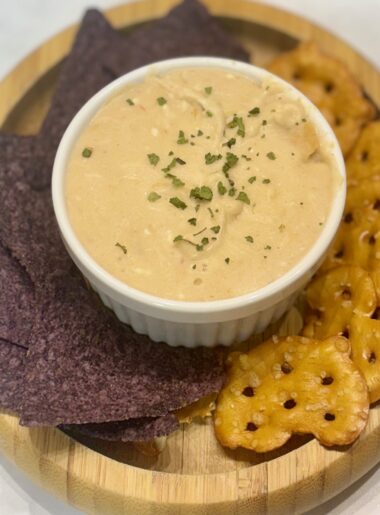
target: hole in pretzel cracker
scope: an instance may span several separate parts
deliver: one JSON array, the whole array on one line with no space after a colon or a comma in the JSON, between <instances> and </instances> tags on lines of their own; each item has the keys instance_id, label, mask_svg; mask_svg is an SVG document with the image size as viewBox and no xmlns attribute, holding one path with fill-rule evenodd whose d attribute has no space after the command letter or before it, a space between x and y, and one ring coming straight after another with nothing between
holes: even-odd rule
<instances>
[{"instance_id":1,"label":"hole in pretzel cracker","mask_svg":"<svg viewBox=\"0 0 380 515\"><path fill-rule=\"evenodd\" d=\"M292 76L293 79L296 80L300 80L301 78L301 74L299 72L295 71Z\"/></svg>"},{"instance_id":2,"label":"hole in pretzel cracker","mask_svg":"<svg viewBox=\"0 0 380 515\"><path fill-rule=\"evenodd\" d=\"M255 431L259 428L252 422L248 422L246 428L246 430L251 431Z\"/></svg>"},{"instance_id":3,"label":"hole in pretzel cracker","mask_svg":"<svg viewBox=\"0 0 380 515\"><path fill-rule=\"evenodd\" d=\"M293 399L289 399L283 404L284 408L289 409L293 409L296 405L297 404L295 400Z\"/></svg>"},{"instance_id":4,"label":"hole in pretzel cracker","mask_svg":"<svg viewBox=\"0 0 380 515\"><path fill-rule=\"evenodd\" d=\"M338 127L342 125L342 119L339 117L335 117L335 125Z\"/></svg>"},{"instance_id":5,"label":"hole in pretzel cracker","mask_svg":"<svg viewBox=\"0 0 380 515\"><path fill-rule=\"evenodd\" d=\"M374 363L376 362L376 356L375 352L372 351L368 357L368 362L373 364Z\"/></svg>"},{"instance_id":6,"label":"hole in pretzel cracker","mask_svg":"<svg viewBox=\"0 0 380 515\"><path fill-rule=\"evenodd\" d=\"M372 233L369 237L368 241L369 245L375 245L376 241L376 238Z\"/></svg>"},{"instance_id":7,"label":"hole in pretzel cracker","mask_svg":"<svg viewBox=\"0 0 380 515\"><path fill-rule=\"evenodd\" d=\"M353 220L353 216L351 212L348 212L344 217L343 219L344 223L351 224Z\"/></svg>"},{"instance_id":8,"label":"hole in pretzel cracker","mask_svg":"<svg viewBox=\"0 0 380 515\"><path fill-rule=\"evenodd\" d=\"M326 421L334 421L335 419L335 415L331 413L325 413L324 417Z\"/></svg>"},{"instance_id":9,"label":"hole in pretzel cracker","mask_svg":"<svg viewBox=\"0 0 380 515\"><path fill-rule=\"evenodd\" d=\"M254 389L250 386L246 386L248 387L245 387L242 393L244 396L249 397L253 397L255 392L254 393Z\"/></svg>"},{"instance_id":10,"label":"hole in pretzel cracker","mask_svg":"<svg viewBox=\"0 0 380 515\"><path fill-rule=\"evenodd\" d=\"M351 290L348 286L344 286L344 287L341 293L341 297L346 300L350 300L351 298Z\"/></svg>"},{"instance_id":11,"label":"hole in pretzel cracker","mask_svg":"<svg viewBox=\"0 0 380 515\"><path fill-rule=\"evenodd\" d=\"M285 374L290 374L293 369L293 368L289 363L285 361L281 366L281 371Z\"/></svg>"},{"instance_id":12,"label":"hole in pretzel cracker","mask_svg":"<svg viewBox=\"0 0 380 515\"><path fill-rule=\"evenodd\" d=\"M348 339L349 337L349 331L347 327L342 331L341 335L342 333L342 336Z\"/></svg>"},{"instance_id":13,"label":"hole in pretzel cracker","mask_svg":"<svg viewBox=\"0 0 380 515\"><path fill-rule=\"evenodd\" d=\"M343 258L344 254L344 250L343 248L341 249L334 254L334 257L338 259Z\"/></svg>"},{"instance_id":14,"label":"hole in pretzel cracker","mask_svg":"<svg viewBox=\"0 0 380 515\"><path fill-rule=\"evenodd\" d=\"M321 383L323 385L329 385L333 383L334 379L334 378L330 376L326 376L322 378Z\"/></svg>"},{"instance_id":15,"label":"hole in pretzel cracker","mask_svg":"<svg viewBox=\"0 0 380 515\"><path fill-rule=\"evenodd\" d=\"M330 82L329 82L325 83L325 84L324 88L327 93L331 93L335 88L335 87L334 83Z\"/></svg>"},{"instance_id":16,"label":"hole in pretzel cracker","mask_svg":"<svg viewBox=\"0 0 380 515\"><path fill-rule=\"evenodd\" d=\"M367 152L366 150L362 152L360 158L363 161L367 161L369 156L368 150Z\"/></svg>"},{"instance_id":17,"label":"hole in pretzel cracker","mask_svg":"<svg viewBox=\"0 0 380 515\"><path fill-rule=\"evenodd\" d=\"M374 210L376 210L380 211L380 199L376 199L373 204L373 206L372 206Z\"/></svg>"}]
</instances>

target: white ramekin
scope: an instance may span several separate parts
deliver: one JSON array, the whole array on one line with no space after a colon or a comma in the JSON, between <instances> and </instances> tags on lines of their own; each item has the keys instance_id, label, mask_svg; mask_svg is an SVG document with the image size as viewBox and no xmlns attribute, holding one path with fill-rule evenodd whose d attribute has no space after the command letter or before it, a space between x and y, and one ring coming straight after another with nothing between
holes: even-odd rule
<instances>
[{"instance_id":1,"label":"white ramekin","mask_svg":"<svg viewBox=\"0 0 380 515\"><path fill-rule=\"evenodd\" d=\"M154 341L162 341L174 346L182 345L187 347L225 345L246 339L253 333L261 332L271 323L277 320L292 304L298 294L318 268L336 232L343 212L346 188L344 162L338 143L332 130L317 108L302 94L292 86L265 70L252 65L226 59L201 57L167 60L137 69L116 80L101 90L84 105L71 122L61 140L54 163L52 183L52 194L55 213L64 243L73 260L106 305L113 310L121 321L131 325L136 332L146 334ZM79 135L104 102L124 86L143 81L147 73L160 73L184 67L203 67L223 69L230 72L237 72L259 81L269 77L285 86L304 104L311 119L331 147L331 152L342 180L337 190L330 214L318 239L308 253L292 269L275 281L252 293L228 299L208 302L192 302L169 300L145 293L131 287L112 276L91 258L76 236L69 220L65 200L65 174L71 151Z\"/></svg>"}]
</instances>

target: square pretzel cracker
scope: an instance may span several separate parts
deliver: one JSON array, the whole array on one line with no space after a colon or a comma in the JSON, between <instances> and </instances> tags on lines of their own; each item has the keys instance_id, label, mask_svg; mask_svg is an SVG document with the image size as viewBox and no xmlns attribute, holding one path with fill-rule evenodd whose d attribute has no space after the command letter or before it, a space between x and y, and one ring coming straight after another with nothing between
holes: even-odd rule
<instances>
[{"instance_id":1,"label":"square pretzel cracker","mask_svg":"<svg viewBox=\"0 0 380 515\"><path fill-rule=\"evenodd\" d=\"M364 127L354 147L350 153L346 161L346 168L349 181L350 183L373 177L380 176L380 120L377 120Z\"/></svg>"},{"instance_id":2,"label":"square pretzel cracker","mask_svg":"<svg viewBox=\"0 0 380 515\"><path fill-rule=\"evenodd\" d=\"M368 272L358 266L348 265L343 265L332 269L317 277L310 283L306 291L307 300L311 310L306 317L306 324L303 331L303 335L314 338L325 338L339 334L345 334L354 313L369 317L376 310L377 300L374 284Z\"/></svg>"},{"instance_id":3,"label":"square pretzel cracker","mask_svg":"<svg viewBox=\"0 0 380 515\"><path fill-rule=\"evenodd\" d=\"M300 44L295 50L282 54L273 61L268 67L270 71L290 82L307 96L321 111L334 130L344 154L347 155L359 136L362 126L375 117L375 108L364 96L358 83L344 63L322 52L314 42L306 42Z\"/></svg>"},{"instance_id":4,"label":"square pretzel cracker","mask_svg":"<svg viewBox=\"0 0 380 515\"><path fill-rule=\"evenodd\" d=\"M215 433L221 444L231 448L242 447L259 452L267 452L284 445L293 433L312 433L324 446L351 444L364 428L368 417L369 403L367 387L361 374L349 358L350 348L349 340L342 337L333 337L322 341L296 336L289 336L281 339L275 337L259 345L248 353L232 353L228 360L228 376L227 381L218 398L215 416Z\"/></svg>"},{"instance_id":5,"label":"square pretzel cracker","mask_svg":"<svg viewBox=\"0 0 380 515\"><path fill-rule=\"evenodd\" d=\"M367 384L369 392L369 398L371 403L378 401L380 398L380 320L354 315L351 320L349 331L349 336L352 348L352 359L362 374Z\"/></svg>"}]
</instances>

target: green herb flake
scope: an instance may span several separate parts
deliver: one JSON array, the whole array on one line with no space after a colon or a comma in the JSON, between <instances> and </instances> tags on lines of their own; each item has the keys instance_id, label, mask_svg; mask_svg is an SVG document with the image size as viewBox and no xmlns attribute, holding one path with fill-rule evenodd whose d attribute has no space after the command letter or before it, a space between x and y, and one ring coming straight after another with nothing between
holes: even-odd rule
<instances>
[{"instance_id":1,"label":"green herb flake","mask_svg":"<svg viewBox=\"0 0 380 515\"><path fill-rule=\"evenodd\" d=\"M154 192L150 192L147 198L149 202L155 202L161 198L161 195L153 191Z\"/></svg>"},{"instance_id":2,"label":"green herb flake","mask_svg":"<svg viewBox=\"0 0 380 515\"><path fill-rule=\"evenodd\" d=\"M156 166L158 163L160 159L158 155L154 153L149 153L151 154L147 154L148 159L151 165Z\"/></svg>"},{"instance_id":3,"label":"green herb flake","mask_svg":"<svg viewBox=\"0 0 380 515\"><path fill-rule=\"evenodd\" d=\"M213 113L211 111L207 110L206 113L207 117L213 117Z\"/></svg>"},{"instance_id":4,"label":"green herb flake","mask_svg":"<svg viewBox=\"0 0 380 515\"><path fill-rule=\"evenodd\" d=\"M190 197L196 199L200 200L211 201L213 197L213 193L211 189L207 186L200 186L202 187L197 187L192 189L190 193Z\"/></svg>"},{"instance_id":5,"label":"green herb flake","mask_svg":"<svg viewBox=\"0 0 380 515\"><path fill-rule=\"evenodd\" d=\"M187 204L177 197L171 197L169 201L173 206L179 209L183 210L187 208Z\"/></svg>"},{"instance_id":6,"label":"green herb flake","mask_svg":"<svg viewBox=\"0 0 380 515\"><path fill-rule=\"evenodd\" d=\"M268 184L272 181L270 179L266 178L262 180L262 183L264 184Z\"/></svg>"},{"instance_id":7,"label":"green herb flake","mask_svg":"<svg viewBox=\"0 0 380 515\"><path fill-rule=\"evenodd\" d=\"M173 240L173 242L183 241L183 236L181 235L177 235Z\"/></svg>"},{"instance_id":8,"label":"green herb flake","mask_svg":"<svg viewBox=\"0 0 380 515\"><path fill-rule=\"evenodd\" d=\"M187 162L182 159L178 157L174 159L176 160L176 162L181 165L185 165L186 163Z\"/></svg>"},{"instance_id":9,"label":"green herb flake","mask_svg":"<svg viewBox=\"0 0 380 515\"><path fill-rule=\"evenodd\" d=\"M246 237L245 235L245 240L250 243L253 243L254 241L253 237L251 235L247 235Z\"/></svg>"},{"instance_id":10,"label":"green herb flake","mask_svg":"<svg viewBox=\"0 0 380 515\"><path fill-rule=\"evenodd\" d=\"M237 128L237 134L242 137L245 137L245 128L244 123L242 117L237 117L239 116L234 115L233 120L227 124L227 127L230 128Z\"/></svg>"},{"instance_id":11,"label":"green herb flake","mask_svg":"<svg viewBox=\"0 0 380 515\"><path fill-rule=\"evenodd\" d=\"M227 264L231 263L230 262L230 258L229 257L225 258L226 265Z\"/></svg>"},{"instance_id":12,"label":"green herb flake","mask_svg":"<svg viewBox=\"0 0 380 515\"><path fill-rule=\"evenodd\" d=\"M134 101L130 98L129 98L125 100L127 101L126 102L131 106L135 105Z\"/></svg>"},{"instance_id":13,"label":"green herb flake","mask_svg":"<svg viewBox=\"0 0 380 515\"><path fill-rule=\"evenodd\" d=\"M91 149L87 147L85 147L82 152L82 156L85 158L87 158L91 157L92 153L92 149Z\"/></svg>"},{"instance_id":14,"label":"green herb flake","mask_svg":"<svg viewBox=\"0 0 380 515\"><path fill-rule=\"evenodd\" d=\"M194 270L196 269L196 265L195 263L192 267L193 271Z\"/></svg>"},{"instance_id":15,"label":"green herb flake","mask_svg":"<svg viewBox=\"0 0 380 515\"><path fill-rule=\"evenodd\" d=\"M250 200L248 196L245 192L241 191L240 191L236 199L237 200L238 200L245 203L245 204L250 205Z\"/></svg>"},{"instance_id":16,"label":"green herb flake","mask_svg":"<svg viewBox=\"0 0 380 515\"><path fill-rule=\"evenodd\" d=\"M196 226L197 220L196 218L191 218L187 220L190 225Z\"/></svg>"},{"instance_id":17,"label":"green herb flake","mask_svg":"<svg viewBox=\"0 0 380 515\"><path fill-rule=\"evenodd\" d=\"M244 154L240 156L247 161L251 161L253 159L249 157L248 156Z\"/></svg>"},{"instance_id":18,"label":"green herb flake","mask_svg":"<svg viewBox=\"0 0 380 515\"><path fill-rule=\"evenodd\" d=\"M219 194L224 196L227 191L226 187L224 185L221 181L219 181L217 186Z\"/></svg>"},{"instance_id":19,"label":"green herb flake","mask_svg":"<svg viewBox=\"0 0 380 515\"><path fill-rule=\"evenodd\" d=\"M189 140L186 138L183 130L179 130L178 138L177 140L177 144L184 144L188 143Z\"/></svg>"},{"instance_id":20,"label":"green herb flake","mask_svg":"<svg viewBox=\"0 0 380 515\"><path fill-rule=\"evenodd\" d=\"M264 250L270 250L273 248L269 245L266 245L264 248Z\"/></svg>"},{"instance_id":21,"label":"green herb flake","mask_svg":"<svg viewBox=\"0 0 380 515\"><path fill-rule=\"evenodd\" d=\"M171 162L165 167L161 169L163 172L167 173L176 166L177 162L177 158L173 158ZM149 158L149 155L148 156Z\"/></svg>"},{"instance_id":22,"label":"green herb flake","mask_svg":"<svg viewBox=\"0 0 380 515\"><path fill-rule=\"evenodd\" d=\"M207 237L203 237L201 241L202 245L204 245L204 246L209 244L209 239Z\"/></svg>"},{"instance_id":23,"label":"green herb flake","mask_svg":"<svg viewBox=\"0 0 380 515\"><path fill-rule=\"evenodd\" d=\"M226 157L226 161L223 166L223 172L225 173L227 172L236 165L239 159L238 156L230 152L227 152Z\"/></svg>"},{"instance_id":24,"label":"green herb flake","mask_svg":"<svg viewBox=\"0 0 380 515\"><path fill-rule=\"evenodd\" d=\"M199 231L198 232L193 234L194 238L195 237L201 234L207 230L207 227L205 227Z\"/></svg>"},{"instance_id":25,"label":"green herb flake","mask_svg":"<svg viewBox=\"0 0 380 515\"><path fill-rule=\"evenodd\" d=\"M280 232L283 232L284 231L286 226L284 224L280 224L278 228L279 228Z\"/></svg>"},{"instance_id":26,"label":"green herb flake","mask_svg":"<svg viewBox=\"0 0 380 515\"><path fill-rule=\"evenodd\" d=\"M218 226L214 226L209 229L214 232L216 234L218 234L220 231L220 227L221 229L220 225L216 225Z\"/></svg>"},{"instance_id":27,"label":"green herb flake","mask_svg":"<svg viewBox=\"0 0 380 515\"><path fill-rule=\"evenodd\" d=\"M125 255L127 254L127 248L123 245L118 242L115 245L115 246L120 248Z\"/></svg>"},{"instance_id":28,"label":"green herb flake","mask_svg":"<svg viewBox=\"0 0 380 515\"><path fill-rule=\"evenodd\" d=\"M230 138L227 142L223 143L222 147L223 146L226 146L231 149L232 147L232 146L236 144L236 138Z\"/></svg>"},{"instance_id":29,"label":"green herb flake","mask_svg":"<svg viewBox=\"0 0 380 515\"><path fill-rule=\"evenodd\" d=\"M209 207L207 208L210 214L211 218L214 218L214 214L212 209Z\"/></svg>"},{"instance_id":30,"label":"green herb flake","mask_svg":"<svg viewBox=\"0 0 380 515\"><path fill-rule=\"evenodd\" d=\"M172 179L172 183L174 187L181 187L185 185L185 184L182 180L175 176L173 176Z\"/></svg>"},{"instance_id":31,"label":"green herb flake","mask_svg":"<svg viewBox=\"0 0 380 515\"><path fill-rule=\"evenodd\" d=\"M256 181L256 176L251 176L248 180L249 183L252 184Z\"/></svg>"},{"instance_id":32,"label":"green herb flake","mask_svg":"<svg viewBox=\"0 0 380 515\"><path fill-rule=\"evenodd\" d=\"M210 86L206 87L205 86L204 90L207 95L210 95L212 92L213 88Z\"/></svg>"},{"instance_id":33,"label":"green herb flake","mask_svg":"<svg viewBox=\"0 0 380 515\"><path fill-rule=\"evenodd\" d=\"M163 97L159 97L155 100L157 100L158 105L162 106L166 104L167 102L167 100Z\"/></svg>"},{"instance_id":34,"label":"green herb flake","mask_svg":"<svg viewBox=\"0 0 380 515\"><path fill-rule=\"evenodd\" d=\"M274 152L268 152L266 155L267 158L271 160L275 160L276 158L276 154L275 156Z\"/></svg>"},{"instance_id":35,"label":"green herb flake","mask_svg":"<svg viewBox=\"0 0 380 515\"><path fill-rule=\"evenodd\" d=\"M257 116L259 113L260 115L260 109L259 107L255 107L248 112L248 117Z\"/></svg>"},{"instance_id":36,"label":"green herb flake","mask_svg":"<svg viewBox=\"0 0 380 515\"><path fill-rule=\"evenodd\" d=\"M206 155L205 153L205 164L208 165L212 164L217 161L223 158L221 154L211 154L209 151Z\"/></svg>"},{"instance_id":37,"label":"green herb flake","mask_svg":"<svg viewBox=\"0 0 380 515\"><path fill-rule=\"evenodd\" d=\"M263 126L266 126L267 124L267 120L263 120L262 123Z\"/></svg>"},{"instance_id":38,"label":"green herb flake","mask_svg":"<svg viewBox=\"0 0 380 515\"><path fill-rule=\"evenodd\" d=\"M228 195L231 197L235 196L236 192L237 191L235 187L231 187L228 192Z\"/></svg>"},{"instance_id":39,"label":"green herb flake","mask_svg":"<svg viewBox=\"0 0 380 515\"><path fill-rule=\"evenodd\" d=\"M202 130L198 129L197 134L198 137L202 136L204 134Z\"/></svg>"}]
</instances>

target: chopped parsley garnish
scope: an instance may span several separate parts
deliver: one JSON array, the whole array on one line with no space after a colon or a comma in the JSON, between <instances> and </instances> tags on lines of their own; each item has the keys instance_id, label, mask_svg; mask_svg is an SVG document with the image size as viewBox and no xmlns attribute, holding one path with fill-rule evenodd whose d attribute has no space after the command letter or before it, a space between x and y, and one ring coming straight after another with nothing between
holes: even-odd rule
<instances>
[{"instance_id":1,"label":"chopped parsley garnish","mask_svg":"<svg viewBox=\"0 0 380 515\"><path fill-rule=\"evenodd\" d=\"M155 202L161 198L161 195L153 191L154 192L150 192L147 198L149 202Z\"/></svg>"},{"instance_id":2,"label":"chopped parsley garnish","mask_svg":"<svg viewBox=\"0 0 380 515\"><path fill-rule=\"evenodd\" d=\"M187 208L187 204L177 197L171 197L169 201L173 206L179 209L183 210Z\"/></svg>"},{"instance_id":3,"label":"chopped parsley garnish","mask_svg":"<svg viewBox=\"0 0 380 515\"><path fill-rule=\"evenodd\" d=\"M257 116L259 113L260 115L260 109L259 107L255 107L248 112L248 117Z\"/></svg>"},{"instance_id":4,"label":"chopped parsley garnish","mask_svg":"<svg viewBox=\"0 0 380 515\"><path fill-rule=\"evenodd\" d=\"M225 187L221 181L219 181L217 187L218 187L218 191L220 195L224 195L227 191L226 187Z\"/></svg>"},{"instance_id":5,"label":"chopped parsley garnish","mask_svg":"<svg viewBox=\"0 0 380 515\"><path fill-rule=\"evenodd\" d=\"M181 165L185 165L186 163L185 161L178 157L177 156L176 161L177 163Z\"/></svg>"},{"instance_id":6,"label":"chopped parsley garnish","mask_svg":"<svg viewBox=\"0 0 380 515\"><path fill-rule=\"evenodd\" d=\"M225 258L226 265L227 264L231 263L230 262L230 258L229 257Z\"/></svg>"},{"instance_id":7,"label":"chopped parsley garnish","mask_svg":"<svg viewBox=\"0 0 380 515\"><path fill-rule=\"evenodd\" d=\"M266 154L266 157L271 160L275 160L276 158L276 154L275 156L274 152L270 152Z\"/></svg>"},{"instance_id":8,"label":"chopped parsley garnish","mask_svg":"<svg viewBox=\"0 0 380 515\"><path fill-rule=\"evenodd\" d=\"M245 135L245 128L244 123L242 117L237 117L239 116L234 115L233 120L227 124L227 127L232 128L238 128L237 133L239 136L244 137Z\"/></svg>"},{"instance_id":9,"label":"chopped parsley garnish","mask_svg":"<svg viewBox=\"0 0 380 515\"><path fill-rule=\"evenodd\" d=\"M241 191L240 191L236 199L237 200L241 201L248 205L250 205L250 200L248 196L245 192Z\"/></svg>"},{"instance_id":10,"label":"chopped parsley garnish","mask_svg":"<svg viewBox=\"0 0 380 515\"><path fill-rule=\"evenodd\" d=\"M246 235L248 236L245 236L246 241L250 243L253 243L254 241L253 237L250 235Z\"/></svg>"},{"instance_id":11,"label":"chopped parsley garnish","mask_svg":"<svg viewBox=\"0 0 380 515\"><path fill-rule=\"evenodd\" d=\"M126 102L131 106L135 105L134 101L130 98L129 98L125 100L127 101Z\"/></svg>"},{"instance_id":12,"label":"chopped parsley garnish","mask_svg":"<svg viewBox=\"0 0 380 515\"><path fill-rule=\"evenodd\" d=\"M269 245L266 245L264 248L264 250L270 250L273 248Z\"/></svg>"},{"instance_id":13,"label":"chopped parsley garnish","mask_svg":"<svg viewBox=\"0 0 380 515\"><path fill-rule=\"evenodd\" d=\"M151 165L156 166L158 163L160 159L158 155L154 153L151 153L147 155L148 158Z\"/></svg>"},{"instance_id":14,"label":"chopped parsley garnish","mask_svg":"<svg viewBox=\"0 0 380 515\"><path fill-rule=\"evenodd\" d=\"M220 225L216 225L218 226L214 226L209 229L214 232L216 234L218 234L220 231Z\"/></svg>"},{"instance_id":15,"label":"chopped parsley garnish","mask_svg":"<svg viewBox=\"0 0 380 515\"><path fill-rule=\"evenodd\" d=\"M279 230L282 232L285 228L285 225L284 224L280 224L279 226Z\"/></svg>"},{"instance_id":16,"label":"chopped parsley garnish","mask_svg":"<svg viewBox=\"0 0 380 515\"><path fill-rule=\"evenodd\" d=\"M212 209L209 207L207 208L210 214L211 218L214 218L214 214Z\"/></svg>"},{"instance_id":17,"label":"chopped parsley garnish","mask_svg":"<svg viewBox=\"0 0 380 515\"><path fill-rule=\"evenodd\" d=\"M248 156L244 154L240 156L247 161L251 161L253 159L249 157Z\"/></svg>"},{"instance_id":18,"label":"chopped parsley garnish","mask_svg":"<svg viewBox=\"0 0 380 515\"><path fill-rule=\"evenodd\" d=\"M193 271L194 270L196 269L196 265L195 263L192 267Z\"/></svg>"},{"instance_id":19,"label":"chopped parsley garnish","mask_svg":"<svg viewBox=\"0 0 380 515\"><path fill-rule=\"evenodd\" d=\"M262 183L264 184L268 184L272 181L270 179L266 178L262 180Z\"/></svg>"},{"instance_id":20,"label":"chopped parsley garnish","mask_svg":"<svg viewBox=\"0 0 380 515\"><path fill-rule=\"evenodd\" d=\"M195 226L197 222L197 219L195 218L191 218L187 220L189 224Z\"/></svg>"},{"instance_id":21,"label":"chopped parsley garnish","mask_svg":"<svg viewBox=\"0 0 380 515\"><path fill-rule=\"evenodd\" d=\"M197 136L202 136L204 134L202 130L198 129L197 134Z\"/></svg>"},{"instance_id":22,"label":"chopped parsley garnish","mask_svg":"<svg viewBox=\"0 0 380 515\"><path fill-rule=\"evenodd\" d=\"M181 235L177 235L173 240L174 244L176 242L182 241L188 243L193 246L196 246L197 248L197 244L193 242L192 241L185 238Z\"/></svg>"},{"instance_id":23,"label":"chopped parsley garnish","mask_svg":"<svg viewBox=\"0 0 380 515\"><path fill-rule=\"evenodd\" d=\"M212 89L214 89L210 86L204 88L206 94L209 95L212 93Z\"/></svg>"},{"instance_id":24,"label":"chopped parsley garnish","mask_svg":"<svg viewBox=\"0 0 380 515\"><path fill-rule=\"evenodd\" d=\"M177 163L177 158L173 158L171 162L164 168L162 168L162 171L166 173L168 173L171 169L175 167ZM149 158L149 155L148 156Z\"/></svg>"},{"instance_id":25,"label":"chopped parsley garnish","mask_svg":"<svg viewBox=\"0 0 380 515\"><path fill-rule=\"evenodd\" d=\"M190 197L193 198L201 200L210 201L211 201L213 197L213 193L211 189L207 186L200 186L202 187L197 187L192 189L190 193Z\"/></svg>"},{"instance_id":26,"label":"chopped parsley garnish","mask_svg":"<svg viewBox=\"0 0 380 515\"><path fill-rule=\"evenodd\" d=\"M207 116L209 117L213 117L213 113L211 111L207 110L206 113Z\"/></svg>"},{"instance_id":27,"label":"chopped parsley garnish","mask_svg":"<svg viewBox=\"0 0 380 515\"><path fill-rule=\"evenodd\" d=\"M209 151L206 155L205 153L205 163L208 165L213 163L223 158L221 154L211 154Z\"/></svg>"},{"instance_id":28,"label":"chopped parsley garnish","mask_svg":"<svg viewBox=\"0 0 380 515\"><path fill-rule=\"evenodd\" d=\"M194 237L197 236L207 230L207 227L205 227L199 231L198 232L193 234Z\"/></svg>"},{"instance_id":29,"label":"chopped parsley garnish","mask_svg":"<svg viewBox=\"0 0 380 515\"><path fill-rule=\"evenodd\" d=\"M236 144L236 138L230 138L227 142L223 143L222 147L223 146L228 146L226 147L230 148L234 145Z\"/></svg>"},{"instance_id":30,"label":"chopped parsley garnish","mask_svg":"<svg viewBox=\"0 0 380 515\"><path fill-rule=\"evenodd\" d=\"M91 149L87 147L85 147L82 152L82 156L85 158L87 158L91 157L92 153L92 149Z\"/></svg>"},{"instance_id":31,"label":"chopped parsley garnish","mask_svg":"<svg viewBox=\"0 0 380 515\"><path fill-rule=\"evenodd\" d=\"M174 155L174 152L173 151L169 151L168 156L170 156Z\"/></svg>"},{"instance_id":32,"label":"chopped parsley garnish","mask_svg":"<svg viewBox=\"0 0 380 515\"><path fill-rule=\"evenodd\" d=\"M202 245L206 245L209 244L209 239L207 237L203 237L201 241Z\"/></svg>"},{"instance_id":33,"label":"chopped parsley garnish","mask_svg":"<svg viewBox=\"0 0 380 515\"><path fill-rule=\"evenodd\" d=\"M252 184L256 181L256 176L251 176L248 180L249 183Z\"/></svg>"},{"instance_id":34,"label":"chopped parsley garnish","mask_svg":"<svg viewBox=\"0 0 380 515\"><path fill-rule=\"evenodd\" d=\"M172 182L173 186L178 187L184 186L186 184L183 181L176 176L170 176L173 174L168 174L168 178L169 176L172 180Z\"/></svg>"},{"instance_id":35,"label":"chopped parsley garnish","mask_svg":"<svg viewBox=\"0 0 380 515\"><path fill-rule=\"evenodd\" d=\"M162 106L166 104L167 102L167 100L163 97L159 97L155 100L157 100L158 105Z\"/></svg>"},{"instance_id":36,"label":"chopped parsley garnish","mask_svg":"<svg viewBox=\"0 0 380 515\"><path fill-rule=\"evenodd\" d=\"M235 196L236 192L237 191L235 187L231 187L228 192L228 195L231 197Z\"/></svg>"},{"instance_id":37,"label":"chopped parsley garnish","mask_svg":"<svg viewBox=\"0 0 380 515\"><path fill-rule=\"evenodd\" d=\"M266 126L267 124L267 120L263 120L262 123L263 126Z\"/></svg>"},{"instance_id":38,"label":"chopped parsley garnish","mask_svg":"<svg viewBox=\"0 0 380 515\"><path fill-rule=\"evenodd\" d=\"M189 140L186 138L183 130L180 130L178 135L177 144L184 144L188 143Z\"/></svg>"},{"instance_id":39,"label":"chopped parsley garnish","mask_svg":"<svg viewBox=\"0 0 380 515\"><path fill-rule=\"evenodd\" d=\"M127 248L123 245L118 242L115 245L115 246L120 248L125 255L127 254Z\"/></svg>"},{"instance_id":40,"label":"chopped parsley garnish","mask_svg":"<svg viewBox=\"0 0 380 515\"><path fill-rule=\"evenodd\" d=\"M234 184L232 180L229 177L228 171L236 165L239 159L236 155L230 152L227 152L226 157L226 161L224 164L222 169L231 186L235 185Z\"/></svg>"}]
</instances>

